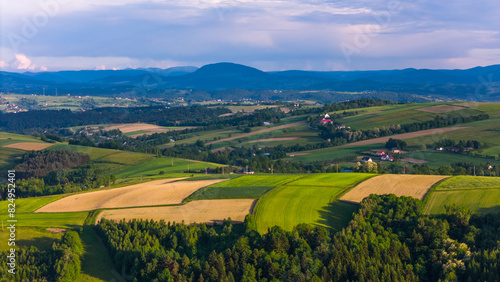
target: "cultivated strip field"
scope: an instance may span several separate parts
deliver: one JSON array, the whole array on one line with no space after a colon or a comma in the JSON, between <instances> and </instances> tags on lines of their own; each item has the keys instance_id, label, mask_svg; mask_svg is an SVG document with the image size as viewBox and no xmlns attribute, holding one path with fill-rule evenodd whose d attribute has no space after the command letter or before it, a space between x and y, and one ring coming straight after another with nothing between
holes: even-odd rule
<instances>
[{"instance_id":1,"label":"cultivated strip field","mask_svg":"<svg viewBox=\"0 0 500 282\"><path fill-rule=\"evenodd\" d=\"M439 181L449 176L427 175L392 175L388 174L386 175L379 175L361 183L342 196L341 200L359 203L366 197L372 194L376 194L380 195L387 194L394 194L397 196L410 196L414 198L422 200L425 195L430 188Z\"/></svg>"},{"instance_id":2,"label":"cultivated strip field","mask_svg":"<svg viewBox=\"0 0 500 282\"><path fill-rule=\"evenodd\" d=\"M434 129L424 130L413 132L394 135L390 136L382 137L366 140L350 143L340 147L349 147L356 146L369 145L381 143L386 143L390 138L397 139L402 139L400 140L406 139L424 136L438 134L446 132L458 130L468 128L466 127L452 127L448 128L438 128Z\"/></svg>"},{"instance_id":3,"label":"cultivated strip field","mask_svg":"<svg viewBox=\"0 0 500 282\"><path fill-rule=\"evenodd\" d=\"M136 208L113 210L106 210L100 213L97 219L97 223L102 218L118 221L124 219L128 220L135 219L143 219L164 220L168 222L179 222L183 221L187 224L204 222L209 223L218 223L225 219L231 218L232 222L243 222L246 215L251 213L254 204L256 200L252 199L232 199L230 200L203 200L190 202L184 205L177 206L159 207Z\"/></svg>"},{"instance_id":4,"label":"cultivated strip field","mask_svg":"<svg viewBox=\"0 0 500 282\"><path fill-rule=\"evenodd\" d=\"M255 135L269 132L282 129L298 126L307 124L307 122L305 121L298 121L300 122L296 122L278 126L263 129L248 133L241 134L236 136L217 140L209 142L208 141L205 145L215 144L216 143L238 139Z\"/></svg>"},{"instance_id":5,"label":"cultivated strip field","mask_svg":"<svg viewBox=\"0 0 500 282\"><path fill-rule=\"evenodd\" d=\"M415 110L426 112L438 114L449 112L457 110L461 110L465 109L464 107L451 105L438 105L434 106L417 109Z\"/></svg>"},{"instance_id":6,"label":"cultivated strip field","mask_svg":"<svg viewBox=\"0 0 500 282\"><path fill-rule=\"evenodd\" d=\"M21 143L8 144L10 145L5 145L2 147L11 148L25 150L42 150L51 146L55 144L47 143L25 142L19 142Z\"/></svg>"},{"instance_id":7,"label":"cultivated strip field","mask_svg":"<svg viewBox=\"0 0 500 282\"><path fill-rule=\"evenodd\" d=\"M183 181L173 182L182 178L176 179L166 179L148 182L110 190L98 191L74 195L66 197L42 207L36 211L37 213L44 212L65 212L88 211L103 208L112 208L142 206L164 205L173 204L179 204L188 196L197 190L203 187L220 182L226 179L190 181Z\"/></svg>"}]
</instances>

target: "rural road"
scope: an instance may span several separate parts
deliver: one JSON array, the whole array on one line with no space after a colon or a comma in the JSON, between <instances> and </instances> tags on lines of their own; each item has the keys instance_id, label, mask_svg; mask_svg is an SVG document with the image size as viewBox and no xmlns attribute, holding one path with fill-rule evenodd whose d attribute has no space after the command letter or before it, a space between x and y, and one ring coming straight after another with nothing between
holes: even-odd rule
<instances>
[{"instance_id":1,"label":"rural road","mask_svg":"<svg viewBox=\"0 0 500 282\"><path fill-rule=\"evenodd\" d=\"M242 138L251 136L268 132L281 129L307 124L307 122L305 121L299 121L301 122L297 122L268 128L263 129L248 133L241 134L236 136L217 140L205 143L205 145L208 145L226 141L229 141Z\"/></svg>"}]
</instances>

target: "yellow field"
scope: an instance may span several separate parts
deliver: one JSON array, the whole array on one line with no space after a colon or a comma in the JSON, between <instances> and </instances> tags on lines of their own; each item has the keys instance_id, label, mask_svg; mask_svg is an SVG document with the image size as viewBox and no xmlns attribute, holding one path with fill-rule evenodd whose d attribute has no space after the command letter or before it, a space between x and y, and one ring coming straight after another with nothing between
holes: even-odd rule
<instances>
[{"instance_id":1,"label":"yellow field","mask_svg":"<svg viewBox=\"0 0 500 282\"><path fill-rule=\"evenodd\" d=\"M65 212L88 211L103 208L112 208L129 207L179 204L187 197L197 190L203 187L223 181L226 179L190 181L183 181L173 182L182 178L176 179L166 179L153 181L129 186L121 188L78 194L63 198L42 207L34 212Z\"/></svg>"},{"instance_id":2,"label":"yellow field","mask_svg":"<svg viewBox=\"0 0 500 282\"><path fill-rule=\"evenodd\" d=\"M394 194L397 196L410 196L414 198L422 200L426 193L434 184L443 179L450 176L426 175L396 175L388 174L386 175L382 175L371 178L361 183L342 196L341 200L360 203L363 199L371 194L376 194L380 195L387 194Z\"/></svg>"},{"instance_id":3,"label":"yellow field","mask_svg":"<svg viewBox=\"0 0 500 282\"><path fill-rule=\"evenodd\" d=\"M44 143L26 142L19 142L21 143L16 143L3 146L3 147L10 148L25 150L42 150L51 146L55 144L48 143Z\"/></svg>"},{"instance_id":4,"label":"yellow field","mask_svg":"<svg viewBox=\"0 0 500 282\"><path fill-rule=\"evenodd\" d=\"M112 210L106 210L100 213L96 221L98 221L102 218L118 221L124 219L128 220L133 219L152 219L157 221L162 220L173 222L183 222L187 224L207 222L205 223L220 223L223 219L231 218L232 222L243 222L246 215L251 213L254 205L257 200L253 199L225 199L223 200L207 200L193 201L181 206L153 207Z\"/></svg>"},{"instance_id":5,"label":"yellow field","mask_svg":"<svg viewBox=\"0 0 500 282\"><path fill-rule=\"evenodd\" d=\"M428 107L417 109L415 110L421 111L438 114L442 113L451 112L449 111L461 110L465 108L460 106L446 105L437 105L435 106Z\"/></svg>"}]
</instances>

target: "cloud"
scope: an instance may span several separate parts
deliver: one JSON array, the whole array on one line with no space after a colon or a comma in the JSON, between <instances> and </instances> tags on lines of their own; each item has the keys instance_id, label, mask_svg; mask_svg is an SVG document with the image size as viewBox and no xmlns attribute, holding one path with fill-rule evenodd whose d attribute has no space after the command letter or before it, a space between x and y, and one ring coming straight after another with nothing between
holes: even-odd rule
<instances>
[{"instance_id":1,"label":"cloud","mask_svg":"<svg viewBox=\"0 0 500 282\"><path fill-rule=\"evenodd\" d=\"M17 69L22 70L35 70L36 66L37 65L33 65L30 59L25 56L27 55L21 54L15 54L15 57L17 61L16 63Z\"/></svg>"},{"instance_id":2,"label":"cloud","mask_svg":"<svg viewBox=\"0 0 500 282\"><path fill-rule=\"evenodd\" d=\"M206 63L230 61L270 70L277 70L286 68L323 70L342 69L350 70L413 67L471 67L485 63L490 58L490 64L500 64L498 56L488 56L474 50L497 49L500 44L500 34L497 27L500 4L499 0L484 0L480 4L466 0L455 0L453 6L446 2L422 0L417 1L403 0L299 0L280 1L262 0L175 0L166 1L146 0L71 0L56 0L61 2L60 12L51 19L47 25L39 28L37 35L30 39L28 44L23 44L20 53L28 55L20 59L0 57L7 65L3 67L18 71L47 68L51 70L70 69L92 69L103 66L107 69L142 67L169 67L177 65L191 65L200 66ZM23 11L23 6L14 1L7 3L7 8L11 7L12 15L2 19L2 31L0 35L0 53L8 44L6 36L10 31L21 34L24 16L30 21L38 8L36 0L26 0L33 4ZM343 41L353 45L360 33L369 36L370 42L357 53L352 55L352 61L348 63L338 45ZM391 12L391 3L400 3L400 8L395 12ZM391 16L381 24L380 19L389 12Z\"/></svg>"},{"instance_id":3,"label":"cloud","mask_svg":"<svg viewBox=\"0 0 500 282\"><path fill-rule=\"evenodd\" d=\"M9 66L9 64L7 62L0 60L0 68L5 68Z\"/></svg>"}]
</instances>

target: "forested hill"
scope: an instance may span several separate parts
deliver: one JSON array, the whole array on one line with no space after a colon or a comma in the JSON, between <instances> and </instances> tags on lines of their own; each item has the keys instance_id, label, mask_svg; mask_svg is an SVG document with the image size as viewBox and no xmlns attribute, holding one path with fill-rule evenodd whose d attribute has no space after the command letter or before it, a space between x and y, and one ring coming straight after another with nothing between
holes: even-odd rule
<instances>
[{"instance_id":1,"label":"forested hill","mask_svg":"<svg viewBox=\"0 0 500 282\"><path fill-rule=\"evenodd\" d=\"M422 202L409 197L383 196L372 195L362 201L360 208L347 228L331 236L323 227L304 224L297 225L291 233L277 226L270 228L264 236L256 232L253 216L248 215L243 226L234 226L226 221L223 226L191 225L149 221L115 222L104 220L97 225L97 230L112 257L116 269L126 269L129 276L138 281L444 281L499 281L499 238L500 217L490 215L478 216L465 209L448 206L447 214L438 219L422 214Z\"/></svg>"},{"instance_id":2,"label":"forested hill","mask_svg":"<svg viewBox=\"0 0 500 282\"><path fill-rule=\"evenodd\" d=\"M55 128L56 129L75 126L95 124L134 123L138 122L151 123L163 126L186 125L206 125L212 123L221 115L232 112L229 109L221 107L210 108L201 106L192 106L190 107L175 107L171 108L159 107L116 108L99 108L92 110L81 112L73 112L69 110L41 110L15 113L0 114L0 128L7 131L11 131L20 132L27 129L34 128L48 129Z\"/></svg>"},{"instance_id":3,"label":"forested hill","mask_svg":"<svg viewBox=\"0 0 500 282\"><path fill-rule=\"evenodd\" d=\"M293 71L265 72L251 67L230 63L217 63L204 66L198 69L192 68L183 68L170 71L157 69L143 70L97 71L74 71L39 73L18 73L0 72L0 92L9 92L34 94L55 93L55 88L59 89L59 93L69 93L73 95L114 95L118 94L140 96L171 97L167 89L178 89L216 91L232 89L251 90L276 90L358 92L370 91L383 92L392 92L401 94L436 95L456 99L491 101L500 101L500 65L481 67L464 70L443 70L413 69L370 71ZM284 93L277 91L275 100L286 100ZM232 93L232 101L243 98L237 93ZM219 99L223 97L213 97Z\"/></svg>"}]
</instances>

